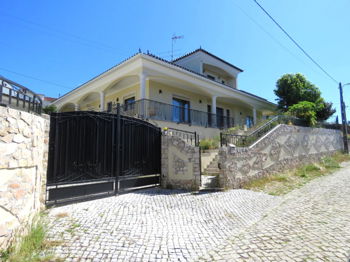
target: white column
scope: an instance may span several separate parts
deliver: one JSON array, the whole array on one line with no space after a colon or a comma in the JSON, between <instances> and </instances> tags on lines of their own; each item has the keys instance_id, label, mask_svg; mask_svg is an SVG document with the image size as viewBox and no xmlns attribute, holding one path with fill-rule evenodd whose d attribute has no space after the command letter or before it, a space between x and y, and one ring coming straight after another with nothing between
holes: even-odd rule
<instances>
[{"instance_id":1,"label":"white column","mask_svg":"<svg viewBox=\"0 0 350 262\"><path fill-rule=\"evenodd\" d=\"M102 90L100 93L100 111L103 112L105 107L105 94Z\"/></svg>"},{"instance_id":2,"label":"white column","mask_svg":"<svg viewBox=\"0 0 350 262\"><path fill-rule=\"evenodd\" d=\"M256 108L253 108L253 124L256 125L257 121Z\"/></svg>"},{"instance_id":3,"label":"white column","mask_svg":"<svg viewBox=\"0 0 350 262\"><path fill-rule=\"evenodd\" d=\"M216 127L217 126L216 111L216 100L217 96L212 96L211 112L212 114L211 118L212 120L212 127Z\"/></svg>"},{"instance_id":4,"label":"white column","mask_svg":"<svg viewBox=\"0 0 350 262\"><path fill-rule=\"evenodd\" d=\"M216 115L216 100L217 96L212 96L212 100L211 113Z\"/></svg>"},{"instance_id":5,"label":"white column","mask_svg":"<svg viewBox=\"0 0 350 262\"><path fill-rule=\"evenodd\" d=\"M78 104L74 104L74 107L75 111L79 111L79 105Z\"/></svg>"},{"instance_id":6,"label":"white column","mask_svg":"<svg viewBox=\"0 0 350 262\"><path fill-rule=\"evenodd\" d=\"M145 72L141 72L139 78L140 76L140 99L145 99L146 97L146 78L147 76Z\"/></svg>"}]
</instances>

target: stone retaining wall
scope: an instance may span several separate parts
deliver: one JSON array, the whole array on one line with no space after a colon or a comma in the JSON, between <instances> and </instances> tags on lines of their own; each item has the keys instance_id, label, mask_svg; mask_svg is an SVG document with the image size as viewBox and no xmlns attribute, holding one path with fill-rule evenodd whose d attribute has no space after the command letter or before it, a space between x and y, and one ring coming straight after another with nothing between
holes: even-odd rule
<instances>
[{"instance_id":1,"label":"stone retaining wall","mask_svg":"<svg viewBox=\"0 0 350 262\"><path fill-rule=\"evenodd\" d=\"M162 175L161 182L163 188L168 188L192 190L198 190L200 186L200 165L199 148L188 144L179 137L167 135L162 135L162 149L161 156L162 154L161 163Z\"/></svg>"},{"instance_id":2,"label":"stone retaining wall","mask_svg":"<svg viewBox=\"0 0 350 262\"><path fill-rule=\"evenodd\" d=\"M219 150L221 173L219 179L220 186L226 188L240 188L245 183L251 180L263 177L268 174L296 167L304 163L308 163L318 161L321 157L332 154L343 149L342 133L338 130L318 128L313 128L284 125L279 125L271 131L256 143L247 148L224 147Z\"/></svg>"},{"instance_id":3,"label":"stone retaining wall","mask_svg":"<svg viewBox=\"0 0 350 262\"><path fill-rule=\"evenodd\" d=\"M11 243L15 237L26 231L33 218L40 210L43 206L45 197L45 185L47 164L49 120L39 116L9 108L0 107L0 250L6 249Z\"/></svg>"}]
</instances>

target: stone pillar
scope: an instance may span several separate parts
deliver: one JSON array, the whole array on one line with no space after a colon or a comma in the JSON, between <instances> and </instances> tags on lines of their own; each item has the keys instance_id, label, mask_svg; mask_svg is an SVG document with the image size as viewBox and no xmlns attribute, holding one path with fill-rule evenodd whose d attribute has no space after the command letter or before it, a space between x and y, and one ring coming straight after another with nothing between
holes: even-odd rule
<instances>
[{"instance_id":1,"label":"stone pillar","mask_svg":"<svg viewBox=\"0 0 350 262\"><path fill-rule=\"evenodd\" d=\"M216 100L217 96L212 96L211 112L212 114L212 127L216 127L217 126L216 113Z\"/></svg>"},{"instance_id":2,"label":"stone pillar","mask_svg":"<svg viewBox=\"0 0 350 262\"><path fill-rule=\"evenodd\" d=\"M257 121L256 109L254 106L253 111L253 125L256 125Z\"/></svg>"},{"instance_id":3,"label":"stone pillar","mask_svg":"<svg viewBox=\"0 0 350 262\"><path fill-rule=\"evenodd\" d=\"M102 113L105 109L105 94L102 90L100 93L100 110Z\"/></svg>"}]
</instances>

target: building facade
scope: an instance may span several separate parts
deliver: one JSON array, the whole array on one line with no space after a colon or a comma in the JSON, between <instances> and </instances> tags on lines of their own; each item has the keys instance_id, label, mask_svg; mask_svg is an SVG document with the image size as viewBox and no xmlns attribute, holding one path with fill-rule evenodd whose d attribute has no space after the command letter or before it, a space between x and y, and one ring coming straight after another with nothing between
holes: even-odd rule
<instances>
[{"instance_id":1,"label":"building facade","mask_svg":"<svg viewBox=\"0 0 350 262\"><path fill-rule=\"evenodd\" d=\"M242 70L203 49L198 49L171 62L149 54L139 53L133 56L59 98L54 103L60 112L65 112L78 110L113 111L118 103L121 104L121 109L124 114L145 119L161 127L169 127L198 132L203 137L210 137L218 135L220 129L236 126L245 126L250 127L266 116L273 114L276 105L262 98L241 90L237 89L237 77Z\"/></svg>"}]
</instances>

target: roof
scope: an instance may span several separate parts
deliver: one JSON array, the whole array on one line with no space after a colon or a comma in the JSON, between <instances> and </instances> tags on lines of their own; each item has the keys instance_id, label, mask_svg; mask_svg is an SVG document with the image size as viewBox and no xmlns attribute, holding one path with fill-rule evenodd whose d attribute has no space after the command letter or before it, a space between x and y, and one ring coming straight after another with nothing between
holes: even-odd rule
<instances>
[{"instance_id":1,"label":"roof","mask_svg":"<svg viewBox=\"0 0 350 262\"><path fill-rule=\"evenodd\" d=\"M180 68L193 74L195 74L206 79L207 80L212 81L223 86L224 84L208 78L206 76L191 70L187 68L174 63L162 58L148 52L147 53L143 53L139 52L122 61L96 76L82 84L65 94L61 97L56 99L56 101L60 100L75 90L79 89L80 88L101 76L106 73L114 69L123 64L137 55L140 54L146 55L153 58L173 66ZM201 50L202 51L224 62L242 72L244 71L240 69L217 57L208 52L201 48L194 51L175 60L175 61L190 55ZM236 89L231 89L237 92L245 93L246 94L269 103L274 104L266 99L250 93L242 90Z\"/></svg>"},{"instance_id":2,"label":"roof","mask_svg":"<svg viewBox=\"0 0 350 262\"><path fill-rule=\"evenodd\" d=\"M192 55L199 52L202 52L222 62L231 67L232 67L237 70L241 72L243 72L243 70L224 60L220 58L205 50L206 49L199 48L178 58L172 61L175 62L176 62Z\"/></svg>"},{"instance_id":3,"label":"roof","mask_svg":"<svg viewBox=\"0 0 350 262\"><path fill-rule=\"evenodd\" d=\"M45 95L44 100L45 101L50 101L50 102L55 100L58 98L46 97Z\"/></svg>"}]
</instances>

